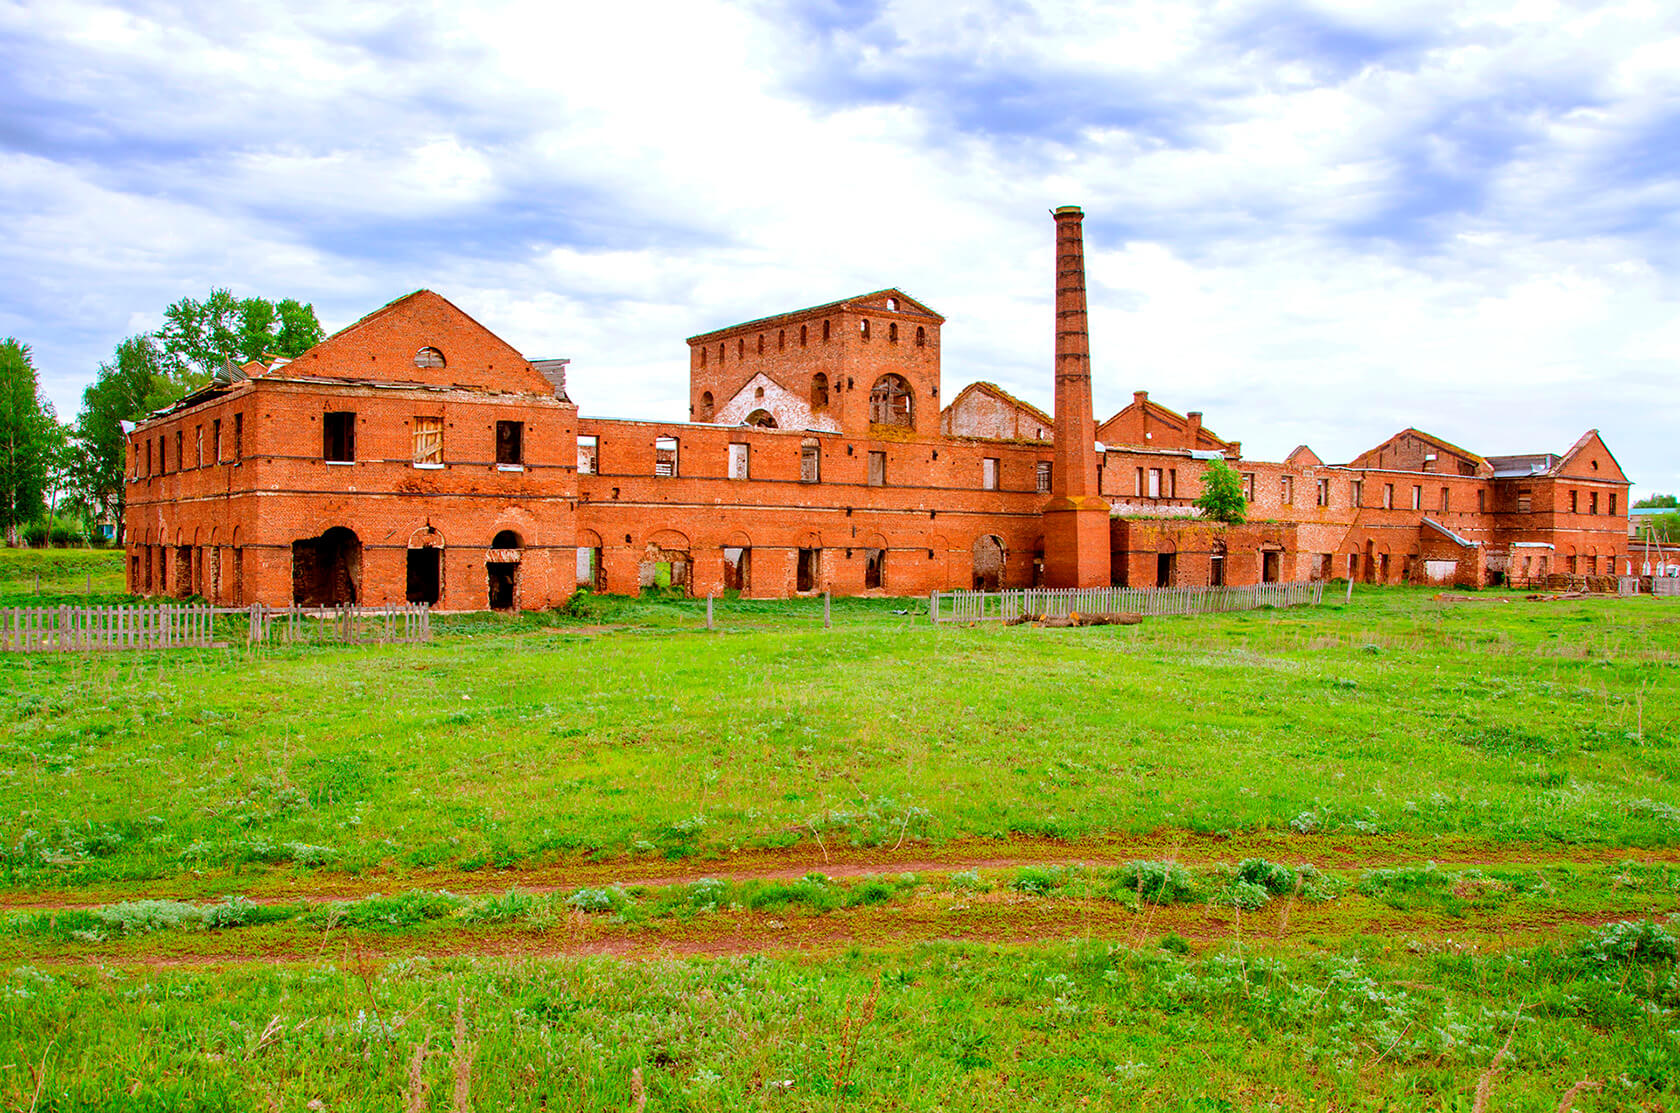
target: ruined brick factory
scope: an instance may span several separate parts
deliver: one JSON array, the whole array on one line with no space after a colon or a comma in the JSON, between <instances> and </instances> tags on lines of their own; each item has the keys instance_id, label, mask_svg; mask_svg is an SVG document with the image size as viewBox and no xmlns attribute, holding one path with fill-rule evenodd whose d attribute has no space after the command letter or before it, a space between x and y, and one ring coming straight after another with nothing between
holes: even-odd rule
<instances>
[{"instance_id":1,"label":"ruined brick factory","mask_svg":"<svg viewBox=\"0 0 1680 1113\"><path fill-rule=\"evenodd\" d=\"M1098 424L1093 414L1080 209L1057 208L1054 415L984 382L944 399L940 360L942 316L895 288L739 324L690 338L690 422L586 418L565 392L565 360L529 360L437 294L422 290L381 308L296 358L226 367L211 384L143 422L129 435L125 541L129 589L139 595L202 596L223 605L429 602L443 610L540 609L562 604L579 589L628 594L656 584L687 593L776 598L809 593L912 595L953 588L1228 585L1331 578L1472 586L1618 573L1627 562L1627 479L1595 431L1560 454L1484 457L1410 428L1344 464L1326 464L1304 445L1279 463L1244 460L1239 444L1137 392L1128 406ZM1203 519L1193 507L1203 470L1220 457L1241 474L1251 521L1231 526Z\"/></svg>"}]
</instances>

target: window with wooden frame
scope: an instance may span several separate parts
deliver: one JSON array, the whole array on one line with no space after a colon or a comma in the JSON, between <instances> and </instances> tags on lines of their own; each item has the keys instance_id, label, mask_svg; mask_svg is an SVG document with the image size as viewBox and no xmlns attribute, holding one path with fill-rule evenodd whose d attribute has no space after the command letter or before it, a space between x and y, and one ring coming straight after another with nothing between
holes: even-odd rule
<instances>
[{"instance_id":1,"label":"window with wooden frame","mask_svg":"<svg viewBox=\"0 0 1680 1113\"><path fill-rule=\"evenodd\" d=\"M413 420L413 464L417 467L443 467L443 420L441 416L416 416Z\"/></svg>"},{"instance_id":2,"label":"window with wooden frame","mask_svg":"<svg viewBox=\"0 0 1680 1113\"><path fill-rule=\"evenodd\" d=\"M801 446L801 482L808 483L815 483L820 482L820 467L821 451L820 444L814 441L808 441Z\"/></svg>"},{"instance_id":3,"label":"window with wooden frame","mask_svg":"<svg viewBox=\"0 0 1680 1113\"><path fill-rule=\"evenodd\" d=\"M1038 461L1036 465L1036 490L1040 493L1046 493L1051 490L1052 482L1052 463L1048 461Z\"/></svg>"}]
</instances>

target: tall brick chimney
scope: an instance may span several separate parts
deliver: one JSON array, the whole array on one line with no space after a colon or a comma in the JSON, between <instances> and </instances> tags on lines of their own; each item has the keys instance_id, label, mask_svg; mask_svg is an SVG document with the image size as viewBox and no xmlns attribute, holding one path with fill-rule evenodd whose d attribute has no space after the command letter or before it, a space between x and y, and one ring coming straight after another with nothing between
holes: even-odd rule
<instances>
[{"instance_id":1,"label":"tall brick chimney","mask_svg":"<svg viewBox=\"0 0 1680 1113\"><path fill-rule=\"evenodd\" d=\"M1075 206L1063 206L1053 211L1056 228L1055 426L1051 497L1043 511L1045 531L1045 581L1049 587L1096 587L1110 584L1109 507L1099 494L1092 397L1082 237L1082 210Z\"/></svg>"}]
</instances>

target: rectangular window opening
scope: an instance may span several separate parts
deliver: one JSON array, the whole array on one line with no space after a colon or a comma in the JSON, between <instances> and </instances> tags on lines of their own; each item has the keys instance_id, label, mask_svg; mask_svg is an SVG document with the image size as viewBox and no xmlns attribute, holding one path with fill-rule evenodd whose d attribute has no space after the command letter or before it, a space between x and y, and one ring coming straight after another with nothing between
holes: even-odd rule
<instances>
[{"instance_id":1,"label":"rectangular window opening","mask_svg":"<svg viewBox=\"0 0 1680 1113\"><path fill-rule=\"evenodd\" d=\"M1049 493L1052 486L1052 461L1038 461L1036 468L1036 488L1039 493Z\"/></svg>"},{"instance_id":2,"label":"rectangular window opening","mask_svg":"<svg viewBox=\"0 0 1680 1113\"><path fill-rule=\"evenodd\" d=\"M882 451L871 451L868 455L868 486L886 486L886 453Z\"/></svg>"},{"instance_id":3,"label":"rectangular window opening","mask_svg":"<svg viewBox=\"0 0 1680 1113\"><path fill-rule=\"evenodd\" d=\"M803 445L801 449L801 470L800 477L802 483L815 483L820 482L820 463L821 451L819 445L812 443Z\"/></svg>"},{"instance_id":4,"label":"rectangular window opening","mask_svg":"<svg viewBox=\"0 0 1680 1113\"><path fill-rule=\"evenodd\" d=\"M661 477L676 477L678 473L678 439L673 437L660 437L655 440L655 475Z\"/></svg>"},{"instance_id":5,"label":"rectangular window opening","mask_svg":"<svg viewBox=\"0 0 1680 1113\"><path fill-rule=\"evenodd\" d=\"M498 465L523 465L523 435L524 423L519 421L496 421L496 461Z\"/></svg>"},{"instance_id":6,"label":"rectangular window opening","mask_svg":"<svg viewBox=\"0 0 1680 1113\"><path fill-rule=\"evenodd\" d=\"M750 478L750 445L743 443L731 443L729 447L728 468L728 478L744 480Z\"/></svg>"},{"instance_id":7,"label":"rectangular window opening","mask_svg":"<svg viewBox=\"0 0 1680 1113\"><path fill-rule=\"evenodd\" d=\"M577 461L577 472L581 475L590 475L599 474L598 467L598 438L594 435L579 435L577 439L578 450Z\"/></svg>"},{"instance_id":8,"label":"rectangular window opening","mask_svg":"<svg viewBox=\"0 0 1680 1113\"><path fill-rule=\"evenodd\" d=\"M986 490L998 490L999 458L982 458L982 488Z\"/></svg>"},{"instance_id":9,"label":"rectangular window opening","mask_svg":"<svg viewBox=\"0 0 1680 1113\"><path fill-rule=\"evenodd\" d=\"M323 459L330 462L353 462L355 458L354 432L355 412L328 412L323 415Z\"/></svg>"}]
</instances>

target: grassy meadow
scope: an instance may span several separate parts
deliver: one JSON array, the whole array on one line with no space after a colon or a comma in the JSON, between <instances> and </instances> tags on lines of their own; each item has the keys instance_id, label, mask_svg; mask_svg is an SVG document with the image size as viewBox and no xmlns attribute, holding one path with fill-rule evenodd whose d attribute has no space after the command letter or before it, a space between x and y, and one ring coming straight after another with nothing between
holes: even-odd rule
<instances>
[{"instance_id":1,"label":"grassy meadow","mask_svg":"<svg viewBox=\"0 0 1680 1113\"><path fill-rule=\"evenodd\" d=\"M822 628L820 601L719 603L715 632L694 600L584 598L563 614L439 617L430 645L279 645L154 653L0 657L0 907L0 1101L21 1108L785 1108L1524 1109L1672 1108L1680 1069L1674 914L1680 911L1680 604L1646 599L1537 602L1493 591L1445 602L1420 589L1356 587L1352 603L1076 629L929 627L923 600L835 600L833 629ZM0 553L0 606L121 597L120 553Z\"/></svg>"}]
</instances>

